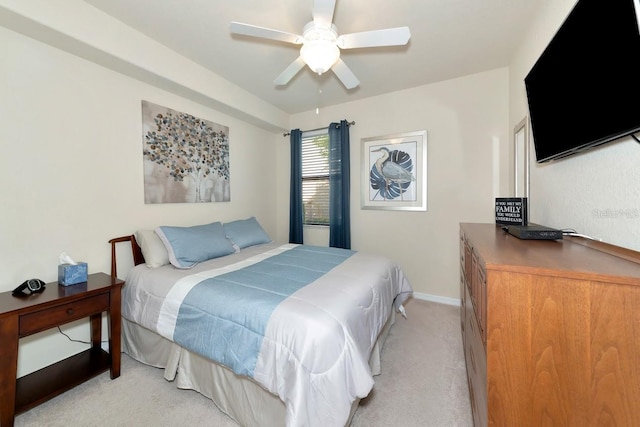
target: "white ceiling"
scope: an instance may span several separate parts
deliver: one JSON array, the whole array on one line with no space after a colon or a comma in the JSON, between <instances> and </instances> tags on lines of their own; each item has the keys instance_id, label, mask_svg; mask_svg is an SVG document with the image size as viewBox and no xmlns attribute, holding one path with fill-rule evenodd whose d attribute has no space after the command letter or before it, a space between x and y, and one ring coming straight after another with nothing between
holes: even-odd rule
<instances>
[{"instance_id":1,"label":"white ceiling","mask_svg":"<svg viewBox=\"0 0 640 427\"><path fill-rule=\"evenodd\" d=\"M303 26L312 19L313 0L84 0L88 3L288 113L296 113L476 73L508 65L511 57L537 9L544 0L337 0L333 21L340 34L403 26L410 27L411 38L407 46L343 50L340 56L360 80L359 87L347 91L331 71L319 76L306 67L284 87L274 86L273 81L299 54L299 46L256 38L232 35L229 30L229 22L236 21L301 34Z\"/></svg>"}]
</instances>

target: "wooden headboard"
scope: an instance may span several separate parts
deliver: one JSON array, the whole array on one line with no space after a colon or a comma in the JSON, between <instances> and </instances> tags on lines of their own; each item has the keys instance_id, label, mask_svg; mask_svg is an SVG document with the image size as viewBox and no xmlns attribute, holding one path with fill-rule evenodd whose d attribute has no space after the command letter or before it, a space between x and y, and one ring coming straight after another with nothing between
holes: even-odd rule
<instances>
[{"instance_id":1,"label":"wooden headboard","mask_svg":"<svg viewBox=\"0 0 640 427\"><path fill-rule=\"evenodd\" d=\"M116 238L109 240L109 242L111 245L111 278L117 278L117 268L116 245L117 243L126 242L130 242L131 244L134 265L138 265L145 262L145 260L140 247L137 242L134 235L129 235Z\"/></svg>"}]
</instances>

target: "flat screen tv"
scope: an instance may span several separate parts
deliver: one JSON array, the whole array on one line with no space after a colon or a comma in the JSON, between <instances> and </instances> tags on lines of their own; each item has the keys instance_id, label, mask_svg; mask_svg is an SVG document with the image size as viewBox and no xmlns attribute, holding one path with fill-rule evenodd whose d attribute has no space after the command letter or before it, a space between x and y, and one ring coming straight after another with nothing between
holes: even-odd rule
<instances>
[{"instance_id":1,"label":"flat screen tv","mask_svg":"<svg viewBox=\"0 0 640 427\"><path fill-rule=\"evenodd\" d=\"M579 0L565 19L553 38L525 78L525 83L534 147L538 164L571 155L640 131L640 31L638 21L640 14L640 0Z\"/></svg>"}]
</instances>

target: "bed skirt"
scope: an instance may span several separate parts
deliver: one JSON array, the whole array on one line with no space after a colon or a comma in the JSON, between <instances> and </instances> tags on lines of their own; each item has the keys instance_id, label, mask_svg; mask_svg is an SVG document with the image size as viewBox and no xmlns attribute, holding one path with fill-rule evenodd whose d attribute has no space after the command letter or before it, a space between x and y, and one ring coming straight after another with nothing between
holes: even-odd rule
<instances>
[{"instance_id":1,"label":"bed skirt","mask_svg":"<svg viewBox=\"0 0 640 427\"><path fill-rule=\"evenodd\" d=\"M248 377L239 376L227 368L201 356L188 351L180 346L141 326L122 318L122 351L134 359L148 365L164 369L164 377L169 381L175 381L177 388L194 390L212 400L219 409L243 427L286 426L286 406L279 397L273 394ZM392 307L391 313L374 346L368 363L374 376L381 373L381 352L388 333L395 320L395 311ZM356 400L353 404L347 425L349 425L360 401Z\"/></svg>"}]
</instances>

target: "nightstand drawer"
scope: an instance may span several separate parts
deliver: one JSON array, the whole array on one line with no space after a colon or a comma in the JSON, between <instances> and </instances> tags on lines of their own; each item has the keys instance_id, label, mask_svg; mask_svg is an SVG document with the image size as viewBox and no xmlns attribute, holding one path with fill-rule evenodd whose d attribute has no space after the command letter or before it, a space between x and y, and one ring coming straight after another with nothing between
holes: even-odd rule
<instances>
[{"instance_id":1,"label":"nightstand drawer","mask_svg":"<svg viewBox=\"0 0 640 427\"><path fill-rule=\"evenodd\" d=\"M20 317L19 335L23 336L38 332L72 321L105 311L109 309L110 298L108 293L102 294L65 304L38 312L27 314Z\"/></svg>"}]
</instances>

